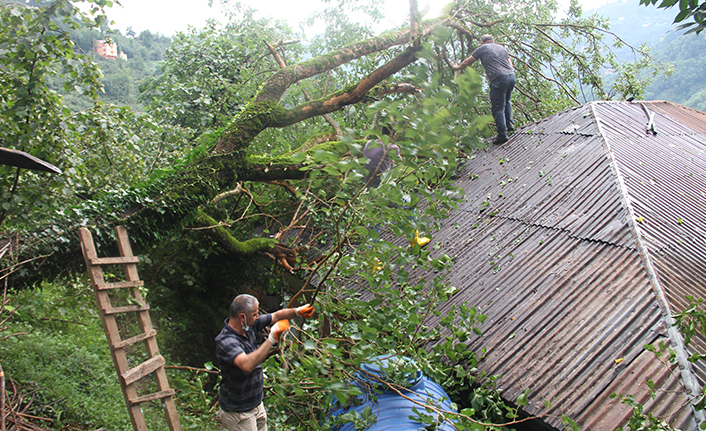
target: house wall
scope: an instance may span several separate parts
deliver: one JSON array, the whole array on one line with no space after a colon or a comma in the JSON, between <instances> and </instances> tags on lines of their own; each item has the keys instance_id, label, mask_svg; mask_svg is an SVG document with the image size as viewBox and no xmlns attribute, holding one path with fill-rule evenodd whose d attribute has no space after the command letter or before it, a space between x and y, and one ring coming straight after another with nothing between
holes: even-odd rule
<instances>
[{"instance_id":1,"label":"house wall","mask_svg":"<svg viewBox=\"0 0 706 431\"><path fill-rule=\"evenodd\" d=\"M107 58L116 59L118 54L117 49L117 44L103 40L96 40L96 52L100 55Z\"/></svg>"}]
</instances>

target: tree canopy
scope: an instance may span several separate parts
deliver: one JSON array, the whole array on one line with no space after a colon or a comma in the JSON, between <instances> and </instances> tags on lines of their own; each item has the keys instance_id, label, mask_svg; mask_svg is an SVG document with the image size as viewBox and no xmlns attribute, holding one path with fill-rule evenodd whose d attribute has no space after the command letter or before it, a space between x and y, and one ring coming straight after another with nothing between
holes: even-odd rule
<instances>
[{"instance_id":1,"label":"tree canopy","mask_svg":"<svg viewBox=\"0 0 706 431\"><path fill-rule=\"evenodd\" d=\"M651 77L661 71L644 50L635 49L635 63L619 63L610 48L624 44L599 16L584 18L575 0L565 18L557 19L557 3L515 0L500 7L492 1L477 0L449 3L442 16L423 20L411 1L409 24L378 35L367 25L349 21L347 9L362 7L359 2L342 0L319 14L329 24L325 32L306 43L284 24L254 18L253 12L234 2L230 22L177 34L166 54L159 73L140 82L144 114L98 101L100 71L89 57L78 53L65 26L103 27L106 0L91 1L93 15L81 11L68 0L55 0L34 8L7 4L0 9L1 86L0 125L7 147L23 150L61 167L60 177L3 168L2 231L16 244L7 267L16 269L12 282L20 286L83 268L75 228L89 226L102 251L113 246L111 227L125 224L144 259L151 299L181 297L163 305L184 314L223 306L224 298L245 290L274 293L285 303L317 302L320 327L301 327L299 343L291 347L286 360L297 364L293 369L272 368L278 390L270 401L286 414L273 418L283 430L320 424L332 394L343 404L352 394L341 387L363 360L378 352L395 352L416 358L427 374L458 392L477 378L466 371L478 358L458 346L477 330L484 317L472 306L452 311L441 328L425 328L424 319L455 290L443 284L443 274L454 263L448 255L435 256L409 241L419 234L433 237L434 229L462 199L452 184L459 165L493 133L486 87L480 67L455 77L449 65L471 54L481 34L492 33L510 52L519 77L513 102L520 126L589 99L640 97ZM379 132L381 125L392 125L398 131L401 153L379 188L366 188L362 147L368 139L390 140ZM89 109L73 113L47 84L49 75L64 81L64 91L80 91L95 101ZM459 423L512 422L518 413L510 407L474 416L469 408L452 415ZM433 268L440 276L432 280L411 280L410 266ZM375 1L363 8L375 20L381 16ZM420 348L443 335L449 338L430 351ZM358 300L362 290L374 296L374 300ZM610 84L602 79L607 68L613 72ZM234 281L234 270L244 276Z\"/></svg>"},{"instance_id":2,"label":"tree canopy","mask_svg":"<svg viewBox=\"0 0 706 431\"><path fill-rule=\"evenodd\" d=\"M150 197L136 208L121 208L122 213L104 214L98 225L125 221L124 213L145 230L158 229L155 219L162 219L165 229L191 223L197 210L220 193L249 182L297 180L311 175L312 167L326 164L295 149L316 134L338 133L337 142L365 137L366 111L355 106L381 100L382 94L407 106L420 102L419 78L403 73L421 63L425 80L449 88L449 101L453 103L459 90L450 73L449 62L465 56L475 47L478 34L491 31L510 49L520 78L514 105L520 122L536 120L587 98L639 97L649 79L641 79L639 71L649 72L649 58L643 53L636 64L619 64L603 40L618 44L598 17L582 18L577 4L572 5L569 16L558 22L554 17L555 3L514 2L502 12L481 1L449 6L442 17L415 23L411 26L360 41L361 27L349 25L334 8L324 12L337 31L321 35L307 48L317 55L301 61L303 45L290 42L295 36L281 25L269 27L267 21L254 19L251 11L236 9L232 21L223 28L211 23L206 29L178 35L167 53L162 75L147 79L140 88L151 117L134 122L141 115L97 103L91 110L77 114L64 113L75 133L54 146L73 151L80 156L61 161L47 144L60 138L52 127L40 127L24 114L41 115L33 104L25 111L21 95L6 112L7 135L25 141L41 130L40 148L34 149L29 141L8 144L65 167L69 159L80 165L67 170L63 199L85 207L104 199L112 202L113 196L77 203L71 193L93 196L93 191L109 188L137 203L137 194ZM47 53L47 61L71 64L51 71L71 78L65 86L76 86L77 78L91 95L100 91L94 63L74 53L72 40L64 39L62 51ZM26 69L40 64L20 50L11 67L23 69L8 93L22 94L45 74ZM104 145L103 164L110 169L119 157L121 168L107 188L104 175L88 179L88 171L101 169L88 161L99 163L94 145L101 145L95 134L105 134L115 145ZM480 120L487 111L488 100L482 97L473 112L465 112L453 122L462 129ZM460 129L450 138L458 146L479 146L480 140ZM11 21L36 12L15 6L2 10ZM602 71L609 66L617 77L608 89L602 79ZM67 33L50 26L48 37L67 37ZM162 136L146 137L150 127L161 127ZM403 129L412 124L412 120L392 118ZM144 182L145 174L168 165L150 180ZM72 6L69 2L53 2L65 9L68 16ZM289 64L278 64L272 54L278 52ZM26 208L17 205L17 215L27 214ZM25 122L31 134L16 128ZM324 151L331 151L331 144L319 144ZM61 15L56 8L41 13ZM152 221L143 224L137 217L147 217ZM8 46L25 41L8 39ZM316 118L335 116L317 124ZM22 193L15 193L9 200L22 198ZM191 136L191 144L177 141ZM351 152L345 143L337 148ZM182 161L167 157L181 154ZM78 135L92 132L90 139ZM83 171L83 179L72 174ZM72 128L58 127L64 133ZM412 97L393 96L412 93ZM165 139L165 132L175 138Z\"/></svg>"}]
</instances>

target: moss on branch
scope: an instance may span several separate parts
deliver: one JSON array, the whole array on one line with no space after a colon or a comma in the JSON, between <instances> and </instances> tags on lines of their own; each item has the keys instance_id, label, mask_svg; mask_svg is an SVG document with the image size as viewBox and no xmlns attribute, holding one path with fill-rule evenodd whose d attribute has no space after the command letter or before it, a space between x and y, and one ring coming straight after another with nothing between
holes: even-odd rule
<instances>
[{"instance_id":1,"label":"moss on branch","mask_svg":"<svg viewBox=\"0 0 706 431\"><path fill-rule=\"evenodd\" d=\"M254 101L248 104L246 108L234 118L230 125L226 127L215 148L216 153L233 153L244 152L256 136L264 130L278 123L286 110L275 101L264 100L266 101Z\"/></svg>"},{"instance_id":2,"label":"moss on branch","mask_svg":"<svg viewBox=\"0 0 706 431\"><path fill-rule=\"evenodd\" d=\"M276 156L258 155L246 156L239 168L238 176L241 181L267 181L287 179L302 179L306 177L309 171L303 168L311 166L314 162L311 156L317 151L324 151L328 152L339 153L347 144L341 141L327 141L317 143L313 145L309 142L304 143L300 148L289 154ZM301 153L304 153L307 157L301 161Z\"/></svg>"},{"instance_id":3,"label":"moss on branch","mask_svg":"<svg viewBox=\"0 0 706 431\"><path fill-rule=\"evenodd\" d=\"M254 238L244 241L240 241L231 235L229 231L222 225L203 211L199 209L194 220L194 225L204 228L204 233L219 244L223 249L240 256L247 256L259 252L271 250L275 244L275 240L266 238Z\"/></svg>"}]
</instances>

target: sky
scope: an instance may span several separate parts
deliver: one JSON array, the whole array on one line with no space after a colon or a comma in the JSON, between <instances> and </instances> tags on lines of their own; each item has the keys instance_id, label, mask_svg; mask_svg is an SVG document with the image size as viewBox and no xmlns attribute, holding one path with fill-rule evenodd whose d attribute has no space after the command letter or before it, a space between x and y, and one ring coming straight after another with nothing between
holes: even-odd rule
<instances>
[{"instance_id":1,"label":"sky","mask_svg":"<svg viewBox=\"0 0 706 431\"><path fill-rule=\"evenodd\" d=\"M176 31L186 31L189 26L199 28L203 27L207 19L212 18L226 22L220 11L220 0L213 0L214 6L208 7L208 0L118 0L122 6L116 4L108 10L108 15L115 23L112 28L120 30L124 35L128 26L138 33L145 30L171 37ZM288 20L292 28L298 30L298 23L317 9L323 7L321 0L242 0L242 2L260 11L260 16ZM387 20L380 29L392 28L406 21L409 8L409 0L385 0ZM419 10L423 11L428 8L427 18L433 18L439 15L441 8L447 3L443 0L418 0ZM593 9L613 0L581 0L584 10ZM560 0L560 4L568 4L568 0Z\"/></svg>"},{"instance_id":2,"label":"sky","mask_svg":"<svg viewBox=\"0 0 706 431\"><path fill-rule=\"evenodd\" d=\"M176 31L186 31L190 25L198 28L203 27L207 19L212 18L225 22L225 17L220 11L220 0L213 0L213 7L208 6L209 0L118 0L122 6L115 5L107 11L108 15L115 23L112 27L124 33L127 27L131 27L138 34L145 29L171 37ZM321 0L241 0L241 2L259 11L259 16L287 20L293 29L298 30L298 24L316 10L326 6ZM387 23L383 23L383 28L390 28L401 24L406 20L409 9L408 0L385 0ZM427 18L438 16L445 1L418 0L419 10L430 9Z\"/></svg>"}]
</instances>

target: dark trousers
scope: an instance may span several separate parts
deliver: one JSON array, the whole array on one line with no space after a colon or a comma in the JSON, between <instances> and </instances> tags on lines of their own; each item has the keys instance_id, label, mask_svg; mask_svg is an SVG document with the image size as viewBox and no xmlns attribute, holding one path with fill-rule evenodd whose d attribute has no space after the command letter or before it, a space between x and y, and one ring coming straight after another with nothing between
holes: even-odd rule
<instances>
[{"instance_id":1,"label":"dark trousers","mask_svg":"<svg viewBox=\"0 0 706 431\"><path fill-rule=\"evenodd\" d=\"M514 125L512 115L511 95L516 82L515 74L509 74L507 75L501 75L495 78L490 84L490 98L492 115L495 121L497 130L497 135L501 137L507 137L507 129L514 130Z\"/></svg>"}]
</instances>

